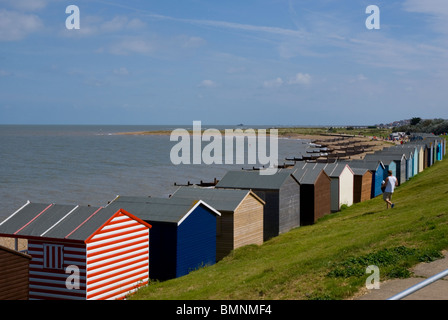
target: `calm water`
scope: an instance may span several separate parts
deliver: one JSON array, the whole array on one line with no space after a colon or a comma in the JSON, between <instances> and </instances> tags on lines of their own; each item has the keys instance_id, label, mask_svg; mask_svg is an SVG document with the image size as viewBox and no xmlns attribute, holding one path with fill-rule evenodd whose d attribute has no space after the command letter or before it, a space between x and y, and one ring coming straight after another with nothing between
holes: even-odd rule
<instances>
[{"instance_id":1,"label":"calm water","mask_svg":"<svg viewBox=\"0 0 448 320\"><path fill-rule=\"evenodd\" d=\"M180 127L178 126L23 126L0 125L0 200L1 206L0 221L15 211L27 201L36 202L101 206L105 205L117 195L156 196L166 197L177 189L173 182L184 184L188 182L211 181L215 178L219 179L230 169L238 170L249 165L172 165L170 158L170 150L178 142L171 142L169 136L143 135L115 135L119 132L159 130L172 130ZM306 141L283 139L279 139L279 163L286 157L298 155L303 152L307 146ZM226 128L235 129L230 126L212 126L218 129ZM209 142L202 142L204 147Z\"/></svg>"}]
</instances>

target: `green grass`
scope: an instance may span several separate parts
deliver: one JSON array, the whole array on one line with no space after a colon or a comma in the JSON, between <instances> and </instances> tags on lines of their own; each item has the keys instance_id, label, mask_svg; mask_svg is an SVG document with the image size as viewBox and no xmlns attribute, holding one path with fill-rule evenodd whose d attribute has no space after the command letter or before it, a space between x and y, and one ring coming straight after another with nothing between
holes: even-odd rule
<instances>
[{"instance_id":1,"label":"green grass","mask_svg":"<svg viewBox=\"0 0 448 320\"><path fill-rule=\"evenodd\" d=\"M315 225L300 227L271 239L260 246L252 245L234 250L230 255L215 265L196 270L183 277L163 282L153 282L138 291L131 299L217 299L221 300L242 299L297 299L345 299L351 297L365 286L366 279L370 274L364 273L368 265L377 265L380 270L381 281L392 278L410 276L410 268L420 262L441 258L441 251L448 248L448 175L448 162L445 158L396 189L393 200L397 206L393 209L386 210L386 206L380 197L349 207L321 219Z\"/></svg>"}]
</instances>

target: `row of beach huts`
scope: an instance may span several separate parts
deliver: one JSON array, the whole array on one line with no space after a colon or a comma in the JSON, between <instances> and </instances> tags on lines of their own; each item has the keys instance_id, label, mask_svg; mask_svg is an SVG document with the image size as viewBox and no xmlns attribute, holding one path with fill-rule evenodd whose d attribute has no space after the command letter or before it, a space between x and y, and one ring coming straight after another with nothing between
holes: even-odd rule
<instances>
[{"instance_id":1,"label":"row of beach huts","mask_svg":"<svg viewBox=\"0 0 448 320\"><path fill-rule=\"evenodd\" d=\"M372 153L359 160L336 160L332 162L295 161L294 165L279 169L275 175L260 175L258 170L229 171L222 178L207 186L194 185L180 186L169 198L118 196L103 207L34 203L27 202L0 223L0 237L14 239L15 248L0 247L0 300L36 299L124 299L140 287L149 283L150 279L165 280L181 277L196 269L215 264L237 248L252 244L259 245L273 237L297 227L313 224L320 218L347 206L376 197L381 193L381 184L389 169L403 183L444 157L446 153L446 140L435 136L417 135L408 143L387 148ZM26 250L18 251L17 241L26 241Z\"/></svg>"}]
</instances>

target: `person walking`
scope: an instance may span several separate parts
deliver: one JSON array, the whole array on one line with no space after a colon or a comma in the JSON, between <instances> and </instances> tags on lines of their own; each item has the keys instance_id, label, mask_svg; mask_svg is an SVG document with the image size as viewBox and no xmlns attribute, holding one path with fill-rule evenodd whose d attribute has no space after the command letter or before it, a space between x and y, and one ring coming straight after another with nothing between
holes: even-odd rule
<instances>
[{"instance_id":1,"label":"person walking","mask_svg":"<svg viewBox=\"0 0 448 320\"><path fill-rule=\"evenodd\" d=\"M398 186L398 181L396 177L393 174L391 170L389 170L388 173L388 177L382 182L382 186L385 187L383 195L383 199L386 203L387 209L389 208L389 204L392 208L394 208L395 204L391 202L395 187Z\"/></svg>"}]
</instances>

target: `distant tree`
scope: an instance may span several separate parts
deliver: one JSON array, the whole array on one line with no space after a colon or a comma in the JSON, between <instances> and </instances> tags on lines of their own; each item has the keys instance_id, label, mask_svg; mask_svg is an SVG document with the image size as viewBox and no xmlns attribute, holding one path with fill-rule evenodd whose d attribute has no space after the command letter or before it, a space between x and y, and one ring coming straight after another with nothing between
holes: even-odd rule
<instances>
[{"instance_id":1,"label":"distant tree","mask_svg":"<svg viewBox=\"0 0 448 320\"><path fill-rule=\"evenodd\" d=\"M419 117L413 117L410 121L410 125L414 126L420 123L422 119Z\"/></svg>"}]
</instances>

